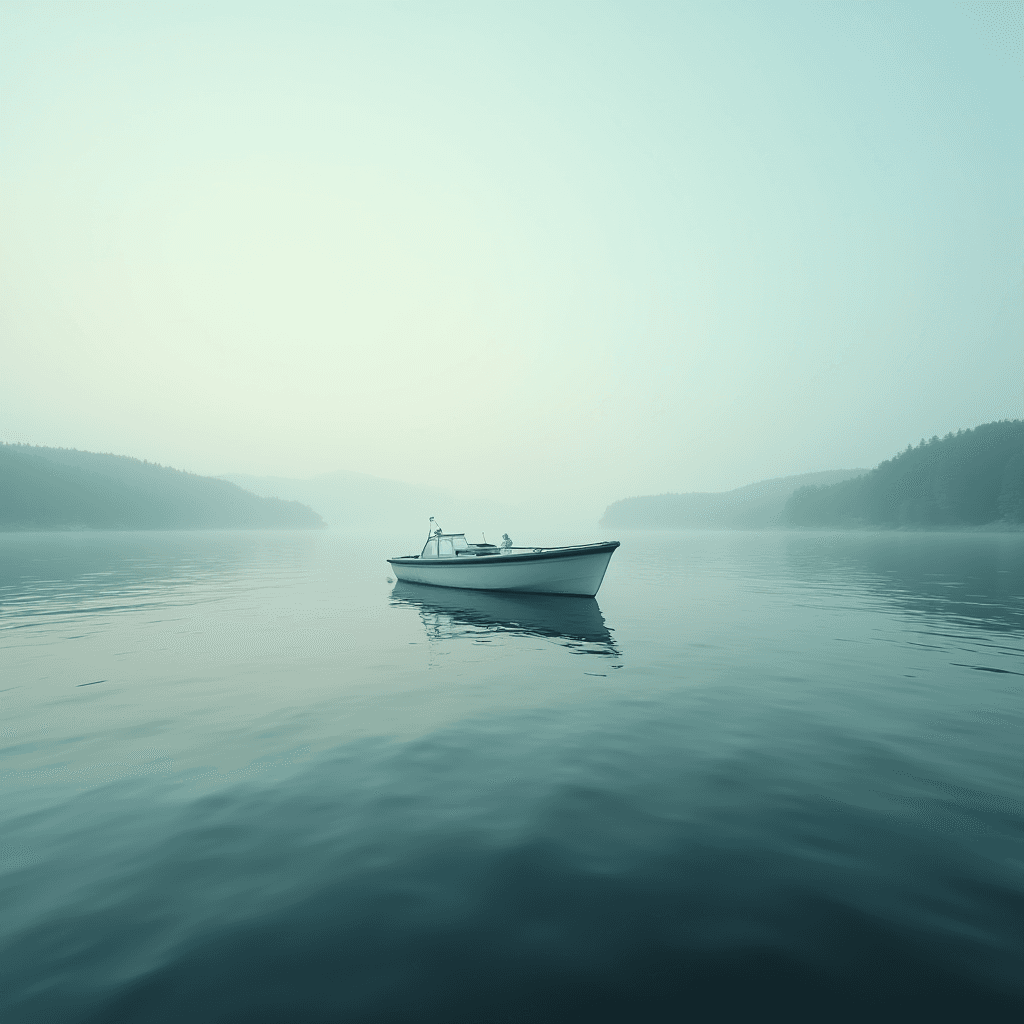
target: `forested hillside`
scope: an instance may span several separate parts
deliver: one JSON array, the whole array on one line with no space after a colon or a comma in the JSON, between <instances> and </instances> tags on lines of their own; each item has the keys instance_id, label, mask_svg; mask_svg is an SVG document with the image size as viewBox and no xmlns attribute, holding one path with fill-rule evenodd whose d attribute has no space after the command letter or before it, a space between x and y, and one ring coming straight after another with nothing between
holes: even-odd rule
<instances>
[{"instance_id":1,"label":"forested hillside","mask_svg":"<svg viewBox=\"0 0 1024 1024\"><path fill-rule=\"evenodd\" d=\"M725 492L698 492L655 495L623 499L609 506L601 522L601 526L634 529L761 529L780 527L787 498L799 487L810 484L829 484L862 474L864 469L830 471L766 480Z\"/></svg>"},{"instance_id":2,"label":"forested hillside","mask_svg":"<svg viewBox=\"0 0 1024 1024\"><path fill-rule=\"evenodd\" d=\"M786 504L784 518L789 525L809 527L950 528L1024 524L1024 420L993 422L941 438L934 437L908 449L861 477L825 487L805 487L795 492Z\"/></svg>"},{"instance_id":3,"label":"forested hillside","mask_svg":"<svg viewBox=\"0 0 1024 1024\"><path fill-rule=\"evenodd\" d=\"M301 503L257 496L225 481L204 477L120 456L23 445L0 445L0 530L113 529L323 528L321 517Z\"/></svg>"}]
</instances>

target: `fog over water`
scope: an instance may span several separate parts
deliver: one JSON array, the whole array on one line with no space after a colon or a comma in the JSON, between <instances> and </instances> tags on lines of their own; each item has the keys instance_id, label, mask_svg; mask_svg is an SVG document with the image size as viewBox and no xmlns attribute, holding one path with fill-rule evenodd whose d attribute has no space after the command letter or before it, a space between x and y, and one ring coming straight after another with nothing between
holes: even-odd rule
<instances>
[{"instance_id":1,"label":"fog over water","mask_svg":"<svg viewBox=\"0 0 1024 1024\"><path fill-rule=\"evenodd\" d=\"M767 477L874 464L922 437L1022 413L1024 314L1024 24L1021 3L890 4L416 4L6 5L0 12L0 207L5 239L0 256L0 439L122 453L206 474L309 477L345 469L491 500L606 503L633 494L726 489Z\"/></svg>"}]
</instances>

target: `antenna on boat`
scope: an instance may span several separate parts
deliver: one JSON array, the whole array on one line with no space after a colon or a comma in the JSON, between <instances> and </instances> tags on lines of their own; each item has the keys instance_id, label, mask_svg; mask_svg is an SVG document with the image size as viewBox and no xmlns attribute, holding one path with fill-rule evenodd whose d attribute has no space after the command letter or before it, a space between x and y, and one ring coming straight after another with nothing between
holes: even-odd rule
<instances>
[{"instance_id":1,"label":"antenna on boat","mask_svg":"<svg viewBox=\"0 0 1024 1024\"><path fill-rule=\"evenodd\" d=\"M443 532L441 525L437 523L432 515L429 520L431 525L430 529L428 533L428 537L436 533L439 535Z\"/></svg>"}]
</instances>

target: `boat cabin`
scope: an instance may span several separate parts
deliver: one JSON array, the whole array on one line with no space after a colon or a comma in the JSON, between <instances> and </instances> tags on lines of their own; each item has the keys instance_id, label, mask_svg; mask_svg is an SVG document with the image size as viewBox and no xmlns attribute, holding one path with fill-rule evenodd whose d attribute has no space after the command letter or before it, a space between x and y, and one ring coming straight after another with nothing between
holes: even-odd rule
<instances>
[{"instance_id":1,"label":"boat cabin","mask_svg":"<svg viewBox=\"0 0 1024 1024\"><path fill-rule=\"evenodd\" d=\"M429 537L419 557L423 559L434 558L451 558L465 555L470 556L485 554L498 554L500 549L495 545L486 543L482 544L474 544L467 542L464 533L454 534L447 534L437 531Z\"/></svg>"}]
</instances>

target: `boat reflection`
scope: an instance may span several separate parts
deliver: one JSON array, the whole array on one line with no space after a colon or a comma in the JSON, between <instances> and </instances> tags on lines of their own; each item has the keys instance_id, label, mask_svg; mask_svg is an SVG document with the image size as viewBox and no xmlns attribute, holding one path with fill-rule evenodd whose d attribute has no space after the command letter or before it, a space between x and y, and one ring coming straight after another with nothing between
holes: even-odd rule
<instances>
[{"instance_id":1,"label":"boat reflection","mask_svg":"<svg viewBox=\"0 0 1024 1024\"><path fill-rule=\"evenodd\" d=\"M539 637L583 653L618 657L619 653L596 600L589 597L581 597L466 590L430 586L399 581L394 586L391 596L392 606L416 606L429 636L433 639L478 638L483 634L505 634Z\"/></svg>"}]
</instances>

